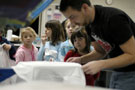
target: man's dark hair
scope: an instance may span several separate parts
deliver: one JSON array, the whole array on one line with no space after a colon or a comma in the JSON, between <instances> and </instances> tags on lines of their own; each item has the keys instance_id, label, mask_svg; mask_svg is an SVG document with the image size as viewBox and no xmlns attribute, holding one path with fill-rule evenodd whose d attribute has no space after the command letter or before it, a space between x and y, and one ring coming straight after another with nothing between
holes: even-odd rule
<instances>
[{"instance_id":1,"label":"man's dark hair","mask_svg":"<svg viewBox=\"0 0 135 90\"><path fill-rule=\"evenodd\" d=\"M90 6L91 6L91 2L88 0L61 0L60 5L60 10L61 12L66 11L68 7L72 7L72 8L77 10L80 11L83 4L85 3Z\"/></svg>"}]
</instances>

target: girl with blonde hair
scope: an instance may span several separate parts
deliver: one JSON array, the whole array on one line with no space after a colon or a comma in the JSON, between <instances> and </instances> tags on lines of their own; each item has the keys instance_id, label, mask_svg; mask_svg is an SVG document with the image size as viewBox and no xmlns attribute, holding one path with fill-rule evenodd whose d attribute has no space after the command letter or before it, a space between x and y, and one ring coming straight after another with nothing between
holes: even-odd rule
<instances>
[{"instance_id":1,"label":"girl with blonde hair","mask_svg":"<svg viewBox=\"0 0 135 90\"><path fill-rule=\"evenodd\" d=\"M19 63L21 61L36 61L38 50L32 43L35 39L37 35L35 31L35 30L30 27L25 27L27 28L22 28L21 31L21 40L23 44L18 48L16 54L15 53L16 63Z\"/></svg>"}]
</instances>

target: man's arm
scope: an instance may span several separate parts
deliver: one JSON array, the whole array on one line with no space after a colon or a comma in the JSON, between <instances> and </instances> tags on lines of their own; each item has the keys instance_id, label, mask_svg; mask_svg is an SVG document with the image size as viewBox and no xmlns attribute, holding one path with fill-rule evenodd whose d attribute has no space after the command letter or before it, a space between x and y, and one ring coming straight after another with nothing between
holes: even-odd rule
<instances>
[{"instance_id":1,"label":"man's arm","mask_svg":"<svg viewBox=\"0 0 135 90\"><path fill-rule=\"evenodd\" d=\"M88 63L82 66L83 71L88 74L95 74L101 70L106 69L110 69L123 67L127 66L131 64L135 64L135 40L133 36L129 39L129 40L124 43L125 44L120 45L120 47L124 53L122 55L112 58L102 60L94 61Z\"/></svg>"},{"instance_id":2,"label":"man's arm","mask_svg":"<svg viewBox=\"0 0 135 90\"><path fill-rule=\"evenodd\" d=\"M67 60L67 62L73 62L82 63L82 64L86 63L90 61L101 59L101 58L105 57L106 53L105 52L100 45L96 42L92 42L93 47L94 45L94 50L91 52L87 54L80 57L72 57Z\"/></svg>"},{"instance_id":3,"label":"man's arm","mask_svg":"<svg viewBox=\"0 0 135 90\"><path fill-rule=\"evenodd\" d=\"M88 54L81 56L81 63L86 63L90 61L101 59L105 57L106 53L100 45L96 42L92 42L93 47L94 45L94 50L92 51Z\"/></svg>"},{"instance_id":4,"label":"man's arm","mask_svg":"<svg viewBox=\"0 0 135 90\"><path fill-rule=\"evenodd\" d=\"M104 68L118 68L130 65L131 64L135 64L135 40L133 36L128 40L128 41L121 45L120 46L120 47L124 53L124 54L121 55L117 57L108 59L104 61L105 63Z\"/></svg>"}]
</instances>

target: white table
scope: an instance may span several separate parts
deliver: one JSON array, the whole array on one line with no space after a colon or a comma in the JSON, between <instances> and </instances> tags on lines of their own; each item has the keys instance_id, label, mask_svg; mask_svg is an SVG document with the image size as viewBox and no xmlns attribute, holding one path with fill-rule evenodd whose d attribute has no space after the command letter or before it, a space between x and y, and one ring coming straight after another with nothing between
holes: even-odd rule
<instances>
[{"instance_id":1,"label":"white table","mask_svg":"<svg viewBox=\"0 0 135 90\"><path fill-rule=\"evenodd\" d=\"M111 90L113 89L109 89L97 87L90 87L86 86L88 87L80 86L72 85L60 83L61 82L57 83L59 82L52 82L38 81L32 81L32 82L18 83L20 84L6 86L2 87L0 87L0 90Z\"/></svg>"}]
</instances>

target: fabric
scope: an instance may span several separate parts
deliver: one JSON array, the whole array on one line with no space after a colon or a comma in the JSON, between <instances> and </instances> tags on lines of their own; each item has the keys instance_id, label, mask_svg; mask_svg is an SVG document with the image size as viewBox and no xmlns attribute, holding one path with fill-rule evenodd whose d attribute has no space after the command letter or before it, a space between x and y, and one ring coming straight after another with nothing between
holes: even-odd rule
<instances>
[{"instance_id":1,"label":"fabric","mask_svg":"<svg viewBox=\"0 0 135 90\"><path fill-rule=\"evenodd\" d=\"M9 57L9 56L8 52L4 50L2 45L0 45L0 68L2 69L6 68L10 68L10 67L15 65L15 61L11 60ZM14 83L14 77L12 78L10 78L0 83L0 86L6 85ZM1 76L0 80L2 80L0 81L5 80L3 79L9 76L7 74L9 73L3 74L3 73L0 69L0 78ZM4 75L4 76L3 77L3 75Z\"/></svg>"},{"instance_id":2,"label":"fabric","mask_svg":"<svg viewBox=\"0 0 135 90\"><path fill-rule=\"evenodd\" d=\"M17 84L10 86L0 87L0 90L9 90L10 87L10 90L110 90L112 89L97 87L86 87L78 85L69 85L69 82L68 84L64 84L60 82L56 82L42 81L29 81L31 82L26 82Z\"/></svg>"},{"instance_id":3,"label":"fabric","mask_svg":"<svg viewBox=\"0 0 135 90\"><path fill-rule=\"evenodd\" d=\"M2 45L0 45L0 59L1 57L0 62L0 68L8 68L12 66L13 65L15 65L15 62L10 59L9 56L8 52L4 50Z\"/></svg>"},{"instance_id":4,"label":"fabric","mask_svg":"<svg viewBox=\"0 0 135 90\"><path fill-rule=\"evenodd\" d=\"M47 41L45 45L40 44L42 45L41 46L38 53L38 60L41 61L50 61L51 58L53 61L59 61L57 62L64 61L59 57L61 57L60 54L60 47L62 42L60 42L56 45L55 46L51 44L51 43L49 40L48 43Z\"/></svg>"},{"instance_id":5,"label":"fabric","mask_svg":"<svg viewBox=\"0 0 135 90\"><path fill-rule=\"evenodd\" d=\"M0 82L1 82L15 74L16 73L12 70L14 69L4 68L0 68Z\"/></svg>"},{"instance_id":6,"label":"fabric","mask_svg":"<svg viewBox=\"0 0 135 90\"><path fill-rule=\"evenodd\" d=\"M116 57L124 53L123 52L120 48L119 45L123 44L125 42L133 35L135 35L135 25L133 21L131 20L129 16L122 11L121 10L109 7L105 7L96 5L95 8L95 13L96 11L95 18L95 19L93 23L88 25L86 29L88 30L86 30L91 38L91 40L95 41L100 44L101 47L108 53L110 58ZM135 71L135 64L125 67L116 69L114 69L115 71L126 72L131 71Z\"/></svg>"},{"instance_id":7,"label":"fabric","mask_svg":"<svg viewBox=\"0 0 135 90\"><path fill-rule=\"evenodd\" d=\"M37 61L35 62L21 62L16 65L17 66L12 67L15 72L17 75L18 76L24 80L27 81L39 80L50 81L60 82L68 84L78 85L85 86L85 79L84 74L81 68L81 65L76 63L72 63L58 62L51 62L41 61Z\"/></svg>"},{"instance_id":8,"label":"fabric","mask_svg":"<svg viewBox=\"0 0 135 90\"><path fill-rule=\"evenodd\" d=\"M94 75L86 74L85 73L86 85L89 85L94 86L95 82L95 80L99 77L99 73ZM64 59L64 62L66 62L68 58L73 57L78 57L83 56L79 54L74 52L75 51L70 50L66 55Z\"/></svg>"},{"instance_id":9,"label":"fabric","mask_svg":"<svg viewBox=\"0 0 135 90\"><path fill-rule=\"evenodd\" d=\"M35 1L31 0L11 0L13 1L5 0L0 0L0 13L1 11L0 18L0 25L3 26L1 25L5 26L7 24L15 24L24 26L30 24L39 14L53 2L53 0L33 0Z\"/></svg>"},{"instance_id":10,"label":"fabric","mask_svg":"<svg viewBox=\"0 0 135 90\"><path fill-rule=\"evenodd\" d=\"M68 43L70 42L69 39L65 41L61 44L61 46L60 50L62 58L64 59L65 56L69 50L74 49L74 45L73 47L72 43Z\"/></svg>"},{"instance_id":11,"label":"fabric","mask_svg":"<svg viewBox=\"0 0 135 90\"><path fill-rule=\"evenodd\" d=\"M15 45L13 45L5 38L0 36L0 45L5 44L3 43L10 44L11 45L11 49L9 51L9 55L11 60L15 60L14 56L16 52L16 50L14 46Z\"/></svg>"},{"instance_id":12,"label":"fabric","mask_svg":"<svg viewBox=\"0 0 135 90\"><path fill-rule=\"evenodd\" d=\"M135 71L133 72L113 72L112 75L110 82L110 88L114 88L122 90L134 90L135 88L135 84L134 86L135 80Z\"/></svg>"},{"instance_id":13,"label":"fabric","mask_svg":"<svg viewBox=\"0 0 135 90\"><path fill-rule=\"evenodd\" d=\"M38 52L38 50L33 44L32 46L32 50L31 50L27 48L23 46L25 45L21 45L17 50L16 54L15 55L17 65L19 62L32 61L36 61Z\"/></svg>"}]
</instances>

